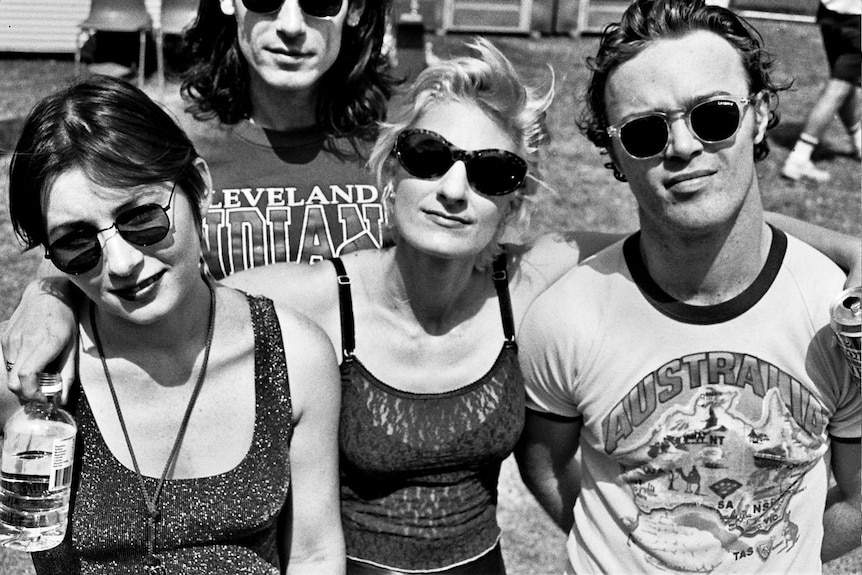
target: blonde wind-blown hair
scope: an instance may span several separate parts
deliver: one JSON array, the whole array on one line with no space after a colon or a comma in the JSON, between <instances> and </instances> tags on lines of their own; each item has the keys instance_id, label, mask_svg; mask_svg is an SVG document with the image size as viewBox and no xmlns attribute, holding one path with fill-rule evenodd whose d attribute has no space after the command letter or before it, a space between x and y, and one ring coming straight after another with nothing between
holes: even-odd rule
<instances>
[{"instance_id":1,"label":"blonde wind-blown hair","mask_svg":"<svg viewBox=\"0 0 862 575\"><path fill-rule=\"evenodd\" d=\"M541 201L539 191L543 186L539 165L539 150L549 139L544 117L553 97L553 73L550 79L550 86L544 89L527 84L518 73L510 61L489 41L483 38L476 38L467 45L476 54L441 61L426 68L400 98L390 115L392 120L382 125L378 138L371 152L368 164L384 193L384 200L389 201L398 164L393 152L398 136L415 124L426 111L435 105L446 102L468 102L476 105L482 110L508 134L517 147L516 152L528 163L528 174L524 185L512 195L512 209L506 217L491 244L480 256L477 267L486 268L503 249L503 244L520 245L532 240L531 219ZM391 229L392 233L397 241L397 230Z\"/></svg>"}]
</instances>

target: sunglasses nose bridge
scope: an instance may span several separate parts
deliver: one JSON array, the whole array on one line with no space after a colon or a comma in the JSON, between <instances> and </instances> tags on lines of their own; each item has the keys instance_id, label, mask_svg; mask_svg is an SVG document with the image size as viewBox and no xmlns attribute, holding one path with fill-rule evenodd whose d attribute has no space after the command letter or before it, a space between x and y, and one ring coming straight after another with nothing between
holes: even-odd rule
<instances>
[{"instance_id":1,"label":"sunglasses nose bridge","mask_svg":"<svg viewBox=\"0 0 862 575\"><path fill-rule=\"evenodd\" d=\"M281 5L274 13L277 24L280 30L292 34L296 34L306 29L305 13L301 10L300 3L296 0L285 0Z\"/></svg>"},{"instance_id":2,"label":"sunglasses nose bridge","mask_svg":"<svg viewBox=\"0 0 862 575\"><path fill-rule=\"evenodd\" d=\"M664 118L667 125L667 136L668 140L666 144L665 152L668 156L677 157L689 157L703 148L703 144L692 127L690 111L675 111Z\"/></svg>"},{"instance_id":3,"label":"sunglasses nose bridge","mask_svg":"<svg viewBox=\"0 0 862 575\"><path fill-rule=\"evenodd\" d=\"M108 241L117 235L119 235L119 230L117 227L116 222L110 226L101 230L97 231L96 236L97 239L101 248L104 249Z\"/></svg>"},{"instance_id":4,"label":"sunglasses nose bridge","mask_svg":"<svg viewBox=\"0 0 862 575\"><path fill-rule=\"evenodd\" d=\"M143 258L143 254L138 246L127 240L119 231L115 223L109 228L99 231L98 235L101 251L101 258L109 271L115 275L126 275L136 268L139 263Z\"/></svg>"},{"instance_id":5,"label":"sunglasses nose bridge","mask_svg":"<svg viewBox=\"0 0 862 575\"><path fill-rule=\"evenodd\" d=\"M446 171L440 178L439 183L438 194L450 201L458 201L463 199L471 185L469 179L467 165L464 158L455 158L453 153L452 163Z\"/></svg>"}]
</instances>

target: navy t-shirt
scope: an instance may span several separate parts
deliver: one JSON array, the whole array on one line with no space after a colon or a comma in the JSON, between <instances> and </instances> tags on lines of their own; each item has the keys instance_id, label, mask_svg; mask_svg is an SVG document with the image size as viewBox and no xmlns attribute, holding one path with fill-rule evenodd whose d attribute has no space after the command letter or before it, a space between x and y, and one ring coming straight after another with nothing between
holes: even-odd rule
<instances>
[{"instance_id":1,"label":"navy t-shirt","mask_svg":"<svg viewBox=\"0 0 862 575\"><path fill-rule=\"evenodd\" d=\"M219 126L214 123L197 125L192 134L198 152L210 166L214 188L208 213L203 223L206 262L217 279L245 269L279 262L299 262L312 263L360 249L382 247L385 214L381 194L361 155L367 150L356 150L347 140L332 139L316 128L285 132L262 129L247 120L233 126Z\"/></svg>"}]
</instances>

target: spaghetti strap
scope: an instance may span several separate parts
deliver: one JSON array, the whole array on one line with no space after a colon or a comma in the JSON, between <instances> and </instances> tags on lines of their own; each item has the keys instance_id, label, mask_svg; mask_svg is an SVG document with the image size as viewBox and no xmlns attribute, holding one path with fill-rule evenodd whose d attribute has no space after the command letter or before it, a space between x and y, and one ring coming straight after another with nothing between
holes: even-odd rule
<instances>
[{"instance_id":1,"label":"spaghetti strap","mask_svg":"<svg viewBox=\"0 0 862 575\"><path fill-rule=\"evenodd\" d=\"M342 343L343 361L349 361L353 359L355 348L355 337L352 298L350 284L350 279L342 262L339 257L335 257L330 260L335 268L337 275L341 325Z\"/></svg>"},{"instance_id":2,"label":"spaghetti strap","mask_svg":"<svg viewBox=\"0 0 862 575\"><path fill-rule=\"evenodd\" d=\"M516 345L515 336L514 322L508 285L508 280L506 254L502 253L493 261L493 281L498 296L506 344L512 346Z\"/></svg>"}]
</instances>

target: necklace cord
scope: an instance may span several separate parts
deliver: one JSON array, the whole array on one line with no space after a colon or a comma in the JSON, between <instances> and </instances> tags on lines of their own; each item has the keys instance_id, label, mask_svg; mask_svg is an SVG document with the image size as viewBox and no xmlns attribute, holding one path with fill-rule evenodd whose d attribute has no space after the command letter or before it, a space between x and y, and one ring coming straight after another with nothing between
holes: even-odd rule
<instances>
[{"instance_id":1,"label":"necklace cord","mask_svg":"<svg viewBox=\"0 0 862 575\"><path fill-rule=\"evenodd\" d=\"M210 305L209 322L203 362L171 451L161 475L154 494L150 497L145 485L131 442L129 434L109 371L102 345L95 322L95 304L91 300L90 309L90 321L93 333L93 339L98 351L108 385L129 452L148 513L147 551L149 556L154 556L155 543L154 523L159 514L157 507L158 502L168 471L175 460L182 442L193 409L205 378L214 332L216 300L214 287L204 278L210 294Z\"/></svg>"}]
</instances>

